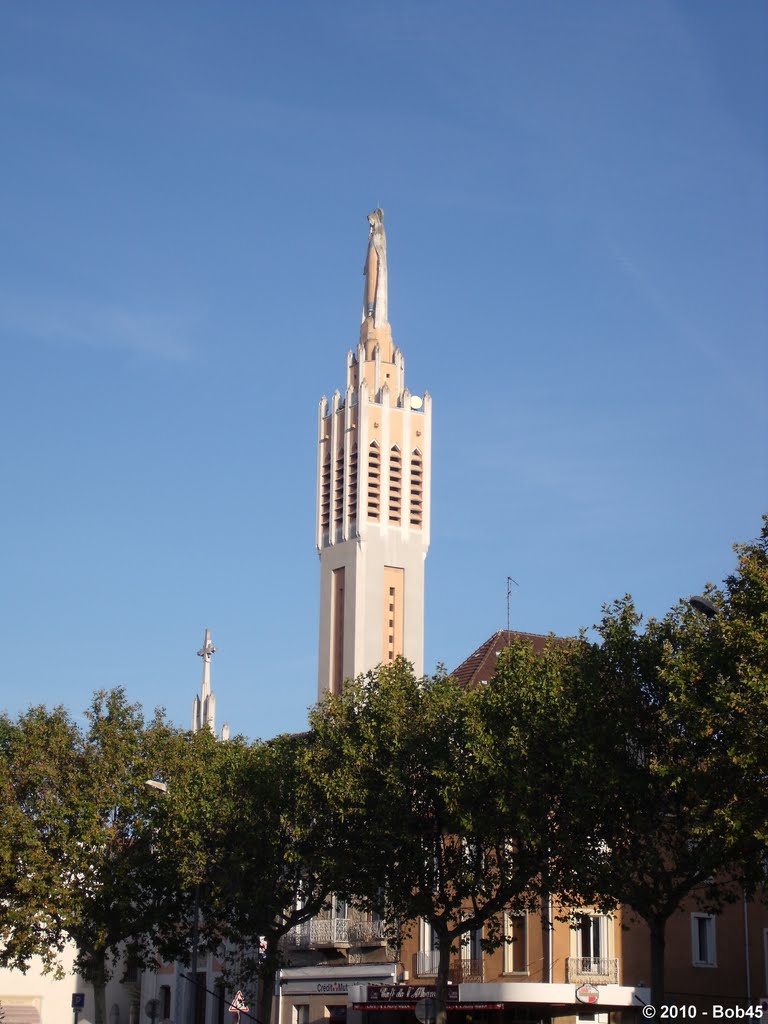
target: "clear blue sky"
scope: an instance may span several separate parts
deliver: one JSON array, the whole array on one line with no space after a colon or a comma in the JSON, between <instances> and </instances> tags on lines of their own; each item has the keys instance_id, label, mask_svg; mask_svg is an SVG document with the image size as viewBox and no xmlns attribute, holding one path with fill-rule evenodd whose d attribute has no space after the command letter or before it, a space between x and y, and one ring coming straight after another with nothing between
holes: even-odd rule
<instances>
[{"instance_id":1,"label":"clear blue sky","mask_svg":"<svg viewBox=\"0 0 768 1024\"><path fill-rule=\"evenodd\" d=\"M195 655L208 626L219 649L211 665L219 719L251 737L302 728L315 695L319 569L314 542L316 402L344 383L345 351L356 343L369 209L385 208L390 267L390 317L412 391L430 390L434 401L432 546L427 562L426 666L456 665L506 620L506 576L516 578L511 621L520 630L569 634L598 620L602 603L630 591L646 613L656 614L731 570L731 543L757 535L768 488L768 6L761 0L674 2L455 2L135 2L77 1L0 5L2 471L2 705L13 714L30 703L64 703L79 714L95 688L125 685L129 696L187 726L202 667Z\"/></svg>"}]
</instances>

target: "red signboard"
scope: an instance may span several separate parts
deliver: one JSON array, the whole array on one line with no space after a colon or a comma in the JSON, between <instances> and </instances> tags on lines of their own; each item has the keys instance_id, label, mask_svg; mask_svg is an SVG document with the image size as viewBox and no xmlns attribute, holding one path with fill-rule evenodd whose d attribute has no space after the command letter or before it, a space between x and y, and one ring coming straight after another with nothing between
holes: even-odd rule
<instances>
[{"instance_id":1,"label":"red signboard","mask_svg":"<svg viewBox=\"0 0 768 1024\"><path fill-rule=\"evenodd\" d=\"M575 997L580 1002L591 1005L599 1003L599 991L596 987L589 983L585 983L576 988Z\"/></svg>"},{"instance_id":2,"label":"red signboard","mask_svg":"<svg viewBox=\"0 0 768 1024\"><path fill-rule=\"evenodd\" d=\"M353 1004L354 1010L414 1010L418 1001L424 999L435 999L436 986L404 984L380 985L368 984L367 1002ZM499 1010L504 1008L504 1003L459 1002L459 994L458 987L452 985L448 990L448 1010Z\"/></svg>"},{"instance_id":3,"label":"red signboard","mask_svg":"<svg viewBox=\"0 0 768 1024\"><path fill-rule=\"evenodd\" d=\"M419 1000L430 998L435 998L437 988L433 985L409 984L396 984L368 985L367 1003L371 1008L390 1009L413 1009ZM452 985L448 990L448 1003L458 1003L458 988Z\"/></svg>"}]
</instances>

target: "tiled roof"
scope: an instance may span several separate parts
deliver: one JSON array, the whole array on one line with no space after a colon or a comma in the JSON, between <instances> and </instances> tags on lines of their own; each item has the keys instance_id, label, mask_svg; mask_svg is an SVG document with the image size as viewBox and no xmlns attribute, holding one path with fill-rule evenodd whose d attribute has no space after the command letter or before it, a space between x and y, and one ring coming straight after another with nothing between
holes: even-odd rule
<instances>
[{"instance_id":1,"label":"tiled roof","mask_svg":"<svg viewBox=\"0 0 768 1024\"><path fill-rule=\"evenodd\" d=\"M512 637L530 641L536 653L542 653L551 636L547 636L516 631L498 630L461 664L451 673L459 682L462 686L473 687L494 677L497 660L502 650L510 644Z\"/></svg>"}]
</instances>

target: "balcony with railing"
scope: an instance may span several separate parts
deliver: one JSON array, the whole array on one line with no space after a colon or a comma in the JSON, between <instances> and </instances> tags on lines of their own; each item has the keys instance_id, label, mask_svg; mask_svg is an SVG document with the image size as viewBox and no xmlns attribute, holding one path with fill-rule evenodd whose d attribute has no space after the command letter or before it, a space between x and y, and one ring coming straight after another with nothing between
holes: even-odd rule
<instances>
[{"instance_id":1,"label":"balcony with railing","mask_svg":"<svg viewBox=\"0 0 768 1024\"><path fill-rule=\"evenodd\" d=\"M415 977L428 977L436 975L438 971L439 957L439 951L435 950L419 950L414 956L413 970Z\"/></svg>"},{"instance_id":2,"label":"balcony with railing","mask_svg":"<svg viewBox=\"0 0 768 1024\"><path fill-rule=\"evenodd\" d=\"M449 969L449 975L450 979L454 984L467 983L479 983L483 982L483 962L482 958L476 958L462 957L452 959Z\"/></svg>"},{"instance_id":3,"label":"balcony with railing","mask_svg":"<svg viewBox=\"0 0 768 1024\"><path fill-rule=\"evenodd\" d=\"M289 931L284 938L283 943L285 949L338 948L345 948L353 946L377 946L386 944L384 925L381 920L351 917L321 916L302 923Z\"/></svg>"},{"instance_id":4,"label":"balcony with railing","mask_svg":"<svg viewBox=\"0 0 768 1024\"><path fill-rule=\"evenodd\" d=\"M595 957L567 957L566 962L566 979L568 983L579 984L588 982L592 984L618 984L619 962L617 958Z\"/></svg>"},{"instance_id":5,"label":"balcony with railing","mask_svg":"<svg viewBox=\"0 0 768 1024\"><path fill-rule=\"evenodd\" d=\"M480 958L458 957L453 956L449 964L449 978L454 984L483 981L483 960ZM439 963L439 950L421 950L414 954L413 967L414 975L418 977L431 977L437 975Z\"/></svg>"}]
</instances>

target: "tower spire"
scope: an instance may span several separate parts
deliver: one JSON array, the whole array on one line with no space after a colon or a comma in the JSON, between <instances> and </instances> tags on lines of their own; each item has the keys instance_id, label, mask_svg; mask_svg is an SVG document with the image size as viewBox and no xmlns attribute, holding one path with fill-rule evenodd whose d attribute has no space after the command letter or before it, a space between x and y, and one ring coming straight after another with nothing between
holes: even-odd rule
<instances>
[{"instance_id":1,"label":"tower spire","mask_svg":"<svg viewBox=\"0 0 768 1024\"><path fill-rule=\"evenodd\" d=\"M316 539L321 565L321 591L318 700L329 690L337 693L344 681L401 655L413 663L417 676L423 672L424 561L429 545L429 514L431 399L412 394L405 385L405 361L393 340L388 317L387 244L381 207L367 215L369 230L364 272L365 282L359 344L347 355L346 389L320 401L318 424L317 503Z\"/></svg>"},{"instance_id":2,"label":"tower spire","mask_svg":"<svg viewBox=\"0 0 768 1024\"><path fill-rule=\"evenodd\" d=\"M194 698L193 705L193 712L192 731L196 733L206 726L215 734L215 697L211 691L210 682L210 659L216 649L211 640L211 630L206 628L204 636L204 645L197 653L203 660L201 695Z\"/></svg>"}]
</instances>

